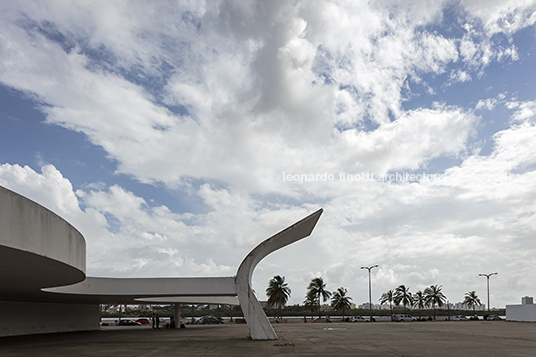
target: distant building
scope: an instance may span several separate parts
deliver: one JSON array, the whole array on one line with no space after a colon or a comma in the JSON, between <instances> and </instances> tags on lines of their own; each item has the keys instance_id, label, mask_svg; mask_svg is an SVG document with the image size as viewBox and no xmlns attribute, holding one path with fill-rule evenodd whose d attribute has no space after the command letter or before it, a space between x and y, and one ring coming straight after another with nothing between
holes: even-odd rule
<instances>
[{"instance_id":1,"label":"distant building","mask_svg":"<svg viewBox=\"0 0 536 357\"><path fill-rule=\"evenodd\" d=\"M366 309L370 310L371 309L371 305L367 302L360 305L357 307L361 309ZM372 304L372 307L373 310L378 310L382 309L382 305L378 304Z\"/></svg>"},{"instance_id":2,"label":"distant building","mask_svg":"<svg viewBox=\"0 0 536 357\"><path fill-rule=\"evenodd\" d=\"M332 310L332 309L331 305L325 304L324 304L320 306L320 311L328 311Z\"/></svg>"},{"instance_id":3,"label":"distant building","mask_svg":"<svg viewBox=\"0 0 536 357\"><path fill-rule=\"evenodd\" d=\"M451 304L451 309L458 310L462 310L473 311L473 306L470 307L466 304L462 302L459 302ZM480 304L482 305L478 305L474 306L474 310L477 311L485 311L486 309L486 305L484 304Z\"/></svg>"}]
</instances>

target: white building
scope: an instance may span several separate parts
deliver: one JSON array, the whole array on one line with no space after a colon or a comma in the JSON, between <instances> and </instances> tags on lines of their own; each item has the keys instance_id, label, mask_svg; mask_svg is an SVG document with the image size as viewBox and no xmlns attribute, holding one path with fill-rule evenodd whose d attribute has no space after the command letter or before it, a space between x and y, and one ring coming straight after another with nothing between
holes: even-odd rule
<instances>
[{"instance_id":1,"label":"white building","mask_svg":"<svg viewBox=\"0 0 536 357\"><path fill-rule=\"evenodd\" d=\"M536 322L536 306L533 302L533 297L524 296L521 305L506 305L506 321L515 321Z\"/></svg>"},{"instance_id":2,"label":"white building","mask_svg":"<svg viewBox=\"0 0 536 357\"><path fill-rule=\"evenodd\" d=\"M366 309L370 310L371 308L370 309L371 304L370 304L367 302L358 306L358 308L362 309ZM379 304L372 304L372 308L374 310L379 310L381 309L381 305Z\"/></svg>"},{"instance_id":3,"label":"white building","mask_svg":"<svg viewBox=\"0 0 536 357\"><path fill-rule=\"evenodd\" d=\"M451 309L460 310L468 310L473 311L473 307L472 306L470 307L466 304L462 302L456 302L458 303L451 304ZM486 310L486 306L485 304L481 304L481 305L474 306L474 310L477 311L484 311Z\"/></svg>"}]
</instances>

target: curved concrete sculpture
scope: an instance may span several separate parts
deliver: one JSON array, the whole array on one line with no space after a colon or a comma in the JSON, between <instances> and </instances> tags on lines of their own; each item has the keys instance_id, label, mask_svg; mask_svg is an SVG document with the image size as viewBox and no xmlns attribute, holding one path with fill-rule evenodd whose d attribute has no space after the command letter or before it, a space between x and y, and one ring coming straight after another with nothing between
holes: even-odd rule
<instances>
[{"instance_id":1,"label":"curved concrete sculpture","mask_svg":"<svg viewBox=\"0 0 536 357\"><path fill-rule=\"evenodd\" d=\"M251 281L254 269L261 260L269 254L281 248L297 241L310 235L318 220L323 211L321 209L264 241L251 251L242 262L237 272L236 279L236 289L241 306L243 312L249 328L251 338L255 340L270 340L277 339L277 336L265 314L251 287Z\"/></svg>"},{"instance_id":2,"label":"curved concrete sculpture","mask_svg":"<svg viewBox=\"0 0 536 357\"><path fill-rule=\"evenodd\" d=\"M98 299L99 303L149 301L156 303L201 303L210 297L213 304L229 304L236 301L237 296L249 329L251 338L255 340L267 340L278 339L251 287L251 279L256 266L266 256L275 251L310 235L323 211L321 209L262 242L250 252L242 262L235 277L167 278L101 278L89 277L82 282L74 285L47 289L43 291L72 295L73 300L84 302L89 302Z\"/></svg>"},{"instance_id":3,"label":"curved concrete sculpture","mask_svg":"<svg viewBox=\"0 0 536 357\"><path fill-rule=\"evenodd\" d=\"M257 340L278 339L251 288L251 279L256 265L270 253L310 235L323 211L321 209L262 242L246 256L234 277L166 278L107 278L85 277L85 240L79 232L60 217L36 203L0 186L0 306L5 311L16 310L19 315L12 319L5 315L0 324L0 336L35 333L99 329L99 304L137 304L141 302L175 304L178 311L179 304L218 304L225 305L240 304L250 331L251 338ZM23 321L20 325L13 324L13 320ZM27 311L27 315L19 316L22 310Z\"/></svg>"}]
</instances>

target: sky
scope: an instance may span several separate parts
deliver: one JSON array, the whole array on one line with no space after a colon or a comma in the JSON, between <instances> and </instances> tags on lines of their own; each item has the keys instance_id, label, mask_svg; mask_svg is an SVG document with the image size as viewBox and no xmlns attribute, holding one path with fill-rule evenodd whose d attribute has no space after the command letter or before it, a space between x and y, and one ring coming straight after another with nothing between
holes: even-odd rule
<instances>
[{"instance_id":1,"label":"sky","mask_svg":"<svg viewBox=\"0 0 536 357\"><path fill-rule=\"evenodd\" d=\"M465 293L474 290L486 304L486 279L478 275L497 272L490 280L491 307L520 303L522 296L535 296L536 214L536 0L221 1L4 1L0 2L0 185L38 202L70 222L87 239L87 276L123 277L233 276L242 260L257 244L321 207L325 210L311 236L263 259L254 272L253 287L261 301L270 278L283 275L292 291L289 304L302 304L310 279L321 276L331 291L343 286L358 305L368 301L368 272L360 267L378 264L372 271L372 300L377 303L382 293L403 284L413 293L438 284L450 302L463 301Z\"/></svg>"}]
</instances>

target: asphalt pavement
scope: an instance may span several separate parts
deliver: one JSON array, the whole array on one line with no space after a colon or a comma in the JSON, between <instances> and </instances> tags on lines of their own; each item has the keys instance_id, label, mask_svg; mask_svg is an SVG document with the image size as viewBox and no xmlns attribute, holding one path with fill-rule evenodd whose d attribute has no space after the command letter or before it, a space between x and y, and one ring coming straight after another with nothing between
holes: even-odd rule
<instances>
[{"instance_id":1,"label":"asphalt pavement","mask_svg":"<svg viewBox=\"0 0 536 357\"><path fill-rule=\"evenodd\" d=\"M60 357L109 356L119 357L128 356L220 356L232 357L241 356L428 356L536 356L536 324L500 321L428 321L398 323L386 322L364 323L284 323L273 324L280 340L272 341L253 341L248 338L248 330L245 324L228 323L221 325L189 325L184 329L167 329L155 330L146 326L123 327L109 326L98 331L19 336L0 338L0 357L18 356L43 357L56 356Z\"/></svg>"}]
</instances>

